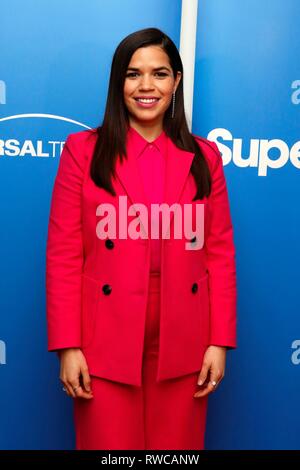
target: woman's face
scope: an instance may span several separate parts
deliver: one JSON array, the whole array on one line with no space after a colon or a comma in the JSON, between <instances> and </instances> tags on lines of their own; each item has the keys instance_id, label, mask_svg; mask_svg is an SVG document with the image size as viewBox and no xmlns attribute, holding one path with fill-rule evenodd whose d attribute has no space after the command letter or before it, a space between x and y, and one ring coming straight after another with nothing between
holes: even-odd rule
<instances>
[{"instance_id":1,"label":"woman's face","mask_svg":"<svg viewBox=\"0 0 300 470\"><path fill-rule=\"evenodd\" d=\"M168 55L158 46L149 46L137 49L132 56L126 72L124 87L124 101L129 113L130 121L140 122L142 124L153 125L162 124L163 116L170 104L172 99L172 93L176 90L181 78L181 73L177 71L177 77L175 78L171 67L169 61Z\"/></svg>"}]
</instances>

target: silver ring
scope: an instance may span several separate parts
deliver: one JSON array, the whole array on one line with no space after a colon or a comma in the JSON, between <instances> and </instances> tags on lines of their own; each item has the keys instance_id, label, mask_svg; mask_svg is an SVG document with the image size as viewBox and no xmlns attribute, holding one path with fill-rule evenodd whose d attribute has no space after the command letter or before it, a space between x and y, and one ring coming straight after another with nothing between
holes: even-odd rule
<instances>
[{"instance_id":1,"label":"silver ring","mask_svg":"<svg viewBox=\"0 0 300 470\"><path fill-rule=\"evenodd\" d=\"M216 388L217 382L216 381L212 381L210 382L214 388L215 386Z\"/></svg>"},{"instance_id":2,"label":"silver ring","mask_svg":"<svg viewBox=\"0 0 300 470\"><path fill-rule=\"evenodd\" d=\"M64 387L61 389L65 392L67 392L67 389Z\"/></svg>"}]
</instances>

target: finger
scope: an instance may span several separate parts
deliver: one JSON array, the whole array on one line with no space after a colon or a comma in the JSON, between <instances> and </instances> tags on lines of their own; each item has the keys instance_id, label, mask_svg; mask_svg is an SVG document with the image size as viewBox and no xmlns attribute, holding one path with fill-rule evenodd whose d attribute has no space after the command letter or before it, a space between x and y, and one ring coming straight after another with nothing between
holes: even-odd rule
<instances>
[{"instance_id":1,"label":"finger","mask_svg":"<svg viewBox=\"0 0 300 470\"><path fill-rule=\"evenodd\" d=\"M60 376L60 378L63 388L64 392L70 397L73 397L74 394L73 393L72 387L70 385L66 377L64 376Z\"/></svg>"},{"instance_id":2,"label":"finger","mask_svg":"<svg viewBox=\"0 0 300 470\"><path fill-rule=\"evenodd\" d=\"M77 394L76 393L77 389L80 387L79 378L74 378L76 379L71 379L67 382L70 389L71 389L72 397L75 398L76 398Z\"/></svg>"},{"instance_id":3,"label":"finger","mask_svg":"<svg viewBox=\"0 0 300 470\"><path fill-rule=\"evenodd\" d=\"M74 395L74 398L78 397L79 398L92 398L92 394L91 392L87 392L84 390L83 389L79 381L79 378L76 378L71 381L72 391Z\"/></svg>"},{"instance_id":4,"label":"finger","mask_svg":"<svg viewBox=\"0 0 300 470\"><path fill-rule=\"evenodd\" d=\"M195 393L194 396L195 397L202 397L214 392L218 385L221 379L221 377L220 375L215 373L211 373L210 375L210 379L206 386L201 390Z\"/></svg>"},{"instance_id":5,"label":"finger","mask_svg":"<svg viewBox=\"0 0 300 470\"><path fill-rule=\"evenodd\" d=\"M77 398L80 398L89 399L93 398L93 396L91 392L86 392L80 385L79 387L74 390L76 391L74 391Z\"/></svg>"},{"instance_id":6,"label":"finger","mask_svg":"<svg viewBox=\"0 0 300 470\"><path fill-rule=\"evenodd\" d=\"M216 389L220 383L223 377L223 374L221 370L219 369L215 370L213 369L211 370L210 379L210 383L213 387L214 390L216 390Z\"/></svg>"},{"instance_id":7,"label":"finger","mask_svg":"<svg viewBox=\"0 0 300 470\"><path fill-rule=\"evenodd\" d=\"M203 397L213 392L215 388L215 387L210 380L203 389L199 391L195 392L194 397Z\"/></svg>"},{"instance_id":8,"label":"finger","mask_svg":"<svg viewBox=\"0 0 300 470\"><path fill-rule=\"evenodd\" d=\"M74 393L72 385L68 382L65 382L64 385L65 389L66 387L67 392L65 393L69 394L67 395L74 398L75 397L75 393Z\"/></svg>"},{"instance_id":9,"label":"finger","mask_svg":"<svg viewBox=\"0 0 300 470\"><path fill-rule=\"evenodd\" d=\"M198 379L198 385L202 386L207 378L208 373L209 369L209 364L207 363L203 363Z\"/></svg>"},{"instance_id":10,"label":"finger","mask_svg":"<svg viewBox=\"0 0 300 470\"><path fill-rule=\"evenodd\" d=\"M75 396L73 391L72 384L71 386L70 382L64 374L61 374L60 377L61 383L63 384L63 388L67 389L65 391L65 392L68 396L73 397Z\"/></svg>"},{"instance_id":11,"label":"finger","mask_svg":"<svg viewBox=\"0 0 300 470\"><path fill-rule=\"evenodd\" d=\"M91 392L92 394L91 385L91 381L89 373L87 368L83 368L82 370L82 374L83 384L85 391L89 393Z\"/></svg>"}]
</instances>

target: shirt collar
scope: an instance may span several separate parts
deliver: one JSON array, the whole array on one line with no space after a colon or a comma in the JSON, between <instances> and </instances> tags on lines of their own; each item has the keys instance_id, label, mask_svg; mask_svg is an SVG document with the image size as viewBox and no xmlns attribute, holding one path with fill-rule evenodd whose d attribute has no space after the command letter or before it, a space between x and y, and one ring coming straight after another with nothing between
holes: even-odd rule
<instances>
[{"instance_id":1,"label":"shirt collar","mask_svg":"<svg viewBox=\"0 0 300 470\"><path fill-rule=\"evenodd\" d=\"M131 126L129 126L127 134L128 142L134 148L134 152L137 159L141 155L146 147L151 144L156 146L157 149L164 155L166 150L166 146L167 136L163 129L161 133L154 141L150 142L145 139L136 129Z\"/></svg>"}]
</instances>

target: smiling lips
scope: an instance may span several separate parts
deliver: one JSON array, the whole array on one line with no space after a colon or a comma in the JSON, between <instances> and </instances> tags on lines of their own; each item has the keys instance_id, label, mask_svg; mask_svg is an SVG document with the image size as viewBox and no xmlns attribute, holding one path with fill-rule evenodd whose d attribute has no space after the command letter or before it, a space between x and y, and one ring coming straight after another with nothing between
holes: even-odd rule
<instances>
[{"instance_id":1,"label":"smiling lips","mask_svg":"<svg viewBox=\"0 0 300 470\"><path fill-rule=\"evenodd\" d=\"M154 106L159 100L159 98L153 97L146 98L142 97L138 98L135 98L136 101L140 107L149 108Z\"/></svg>"}]
</instances>

